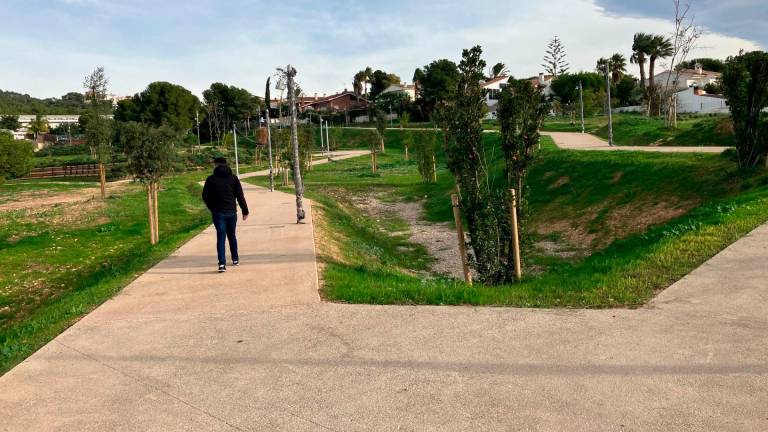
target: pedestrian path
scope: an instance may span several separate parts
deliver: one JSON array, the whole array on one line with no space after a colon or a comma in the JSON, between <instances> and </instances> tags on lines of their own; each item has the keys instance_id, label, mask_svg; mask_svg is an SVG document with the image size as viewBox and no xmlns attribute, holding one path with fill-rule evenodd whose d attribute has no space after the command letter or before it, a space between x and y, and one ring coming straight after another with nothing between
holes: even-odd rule
<instances>
[{"instance_id":1,"label":"pedestrian path","mask_svg":"<svg viewBox=\"0 0 768 432\"><path fill-rule=\"evenodd\" d=\"M294 224L294 196L244 184L252 216L239 229L242 265L220 275L215 272L214 233L206 230L0 379L0 431L398 431L538 430L601 431L698 430L747 431L768 430L768 271L768 225L755 230L638 310L539 310L504 308L380 306L330 304L319 300L310 202L307 224Z\"/></svg>"},{"instance_id":2,"label":"pedestrian path","mask_svg":"<svg viewBox=\"0 0 768 432\"><path fill-rule=\"evenodd\" d=\"M594 135L586 133L570 132L542 132L542 135L550 136L558 147L565 149L584 150L611 151L637 151L652 152L675 153L721 153L731 147L701 146L610 146L608 142Z\"/></svg>"}]
</instances>

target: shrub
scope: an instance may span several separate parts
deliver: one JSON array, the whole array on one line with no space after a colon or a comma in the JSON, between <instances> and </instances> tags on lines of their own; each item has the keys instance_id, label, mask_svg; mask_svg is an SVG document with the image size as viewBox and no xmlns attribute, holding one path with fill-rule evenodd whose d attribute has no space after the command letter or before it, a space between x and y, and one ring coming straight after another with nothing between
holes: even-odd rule
<instances>
[{"instance_id":1,"label":"shrub","mask_svg":"<svg viewBox=\"0 0 768 432\"><path fill-rule=\"evenodd\" d=\"M0 132L0 183L7 178L15 178L22 177L28 174L32 167L33 151L33 147L30 142L22 140L15 140L9 132Z\"/></svg>"}]
</instances>

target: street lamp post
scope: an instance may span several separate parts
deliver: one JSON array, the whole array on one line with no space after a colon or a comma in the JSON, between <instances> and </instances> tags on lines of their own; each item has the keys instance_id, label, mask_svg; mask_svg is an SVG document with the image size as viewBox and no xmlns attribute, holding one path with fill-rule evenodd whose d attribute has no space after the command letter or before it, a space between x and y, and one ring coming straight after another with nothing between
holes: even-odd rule
<instances>
[{"instance_id":1,"label":"street lamp post","mask_svg":"<svg viewBox=\"0 0 768 432\"><path fill-rule=\"evenodd\" d=\"M579 81L579 85L580 107L581 129L581 134L585 133L584 114L583 90L582 82L580 81Z\"/></svg>"},{"instance_id":2,"label":"street lamp post","mask_svg":"<svg viewBox=\"0 0 768 432\"><path fill-rule=\"evenodd\" d=\"M607 102L606 104L608 117L609 143L610 147L614 145L613 135L612 118L611 90L610 83L609 73L610 65L606 64L604 73L605 73L606 84L607 94Z\"/></svg>"},{"instance_id":3,"label":"street lamp post","mask_svg":"<svg viewBox=\"0 0 768 432\"><path fill-rule=\"evenodd\" d=\"M239 168L238 151L237 138L235 122L234 121L232 125L233 131L234 146L235 154L236 176L239 177Z\"/></svg>"}]
</instances>

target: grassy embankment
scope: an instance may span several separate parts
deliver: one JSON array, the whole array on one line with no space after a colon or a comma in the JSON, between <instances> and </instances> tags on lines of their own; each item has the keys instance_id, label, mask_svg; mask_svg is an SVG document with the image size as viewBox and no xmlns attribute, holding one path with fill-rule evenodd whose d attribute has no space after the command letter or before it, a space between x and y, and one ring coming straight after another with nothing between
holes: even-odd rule
<instances>
[{"instance_id":1,"label":"grassy embankment","mask_svg":"<svg viewBox=\"0 0 768 432\"><path fill-rule=\"evenodd\" d=\"M109 186L111 194L104 202L97 198L83 201L82 195L98 197L94 182L74 181L10 181L0 187L0 201L5 207L0 213L0 346L0 375L32 353L91 310L112 296L141 273L165 257L208 224L210 218L199 199L200 187L196 182L205 175L201 172L173 176L164 181L159 196L161 242L155 247L149 246L146 217L146 195L140 185Z\"/></svg>"},{"instance_id":2,"label":"grassy embankment","mask_svg":"<svg viewBox=\"0 0 768 432\"><path fill-rule=\"evenodd\" d=\"M768 190L766 176L742 176L736 171L734 162L720 155L578 152L557 150L548 138L544 138L540 162L531 170L529 202L532 216L523 222L526 233L525 268L544 270L518 284L506 286L469 285L447 278L424 278L418 274L431 264L422 247L409 242L397 217L376 221L354 206L352 196L377 190L391 200L424 200L427 219L437 222L452 220L448 196L454 184L450 174L441 168L436 185L422 184L413 162L402 161L397 131L390 131L387 154L380 157L379 175L372 177L367 156L316 167L306 175L307 191L318 203L323 217L317 222L322 238L320 249L325 265L323 294L330 300L357 303L394 304L459 304L546 307L602 307L639 305L768 219ZM541 241L557 242L567 252L547 256L536 251ZM490 134L485 137L488 148L496 146L499 136ZM364 132L344 131L345 135L358 135Z\"/></svg>"},{"instance_id":3,"label":"grassy embankment","mask_svg":"<svg viewBox=\"0 0 768 432\"><path fill-rule=\"evenodd\" d=\"M677 129L666 127L663 119L654 117L649 118L638 114L615 114L613 128L615 142L619 145L635 145L644 146L649 145L672 146L734 146L735 142L728 116L722 115L680 116ZM545 121L543 131L562 132L580 132L581 128L578 118L575 124L571 124L570 119L550 118ZM607 117L600 116L585 118L585 131L606 139L608 138Z\"/></svg>"}]
</instances>

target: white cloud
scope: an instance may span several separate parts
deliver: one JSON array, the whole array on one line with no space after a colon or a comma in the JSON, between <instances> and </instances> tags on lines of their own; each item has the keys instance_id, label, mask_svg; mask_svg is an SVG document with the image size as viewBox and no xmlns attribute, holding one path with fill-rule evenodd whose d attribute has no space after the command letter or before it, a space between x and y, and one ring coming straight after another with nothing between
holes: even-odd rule
<instances>
[{"instance_id":1,"label":"white cloud","mask_svg":"<svg viewBox=\"0 0 768 432\"><path fill-rule=\"evenodd\" d=\"M410 80L414 69L438 58L460 59L461 49L482 44L488 63L505 62L516 77L530 76L538 74L546 44L555 33L563 40L572 70L591 70L597 58L618 52L629 56L632 36L636 31L668 33L672 24L660 19L607 16L589 0L555 0L527 3L525 7L512 6L507 0L487 0L482 9L491 13L485 19L482 13L463 18L462 9L445 0L431 10L423 3L387 14L366 14L355 19L327 11L320 13L313 10L292 18L255 16L231 17L232 25L204 28L176 22L175 26L187 26L184 34L155 36L155 46L137 43L128 47L111 43L112 32L103 31L101 43L88 46L70 42L64 34L59 40L47 40L19 34L0 38L0 48L15 55L0 59L0 81L3 87L40 96L56 96L78 89L83 76L96 65L106 66L114 93L131 94L140 91L151 81L164 80L181 84L198 94L214 80L243 87L262 95L266 77L274 73L274 68L290 62L298 68L300 85L308 93L328 93L351 87L352 74L368 65L397 73L405 80ZM708 33L696 55L722 57L735 54L741 49L751 50L759 48L754 42ZM131 30L137 32L155 30L148 27Z\"/></svg>"}]
</instances>

